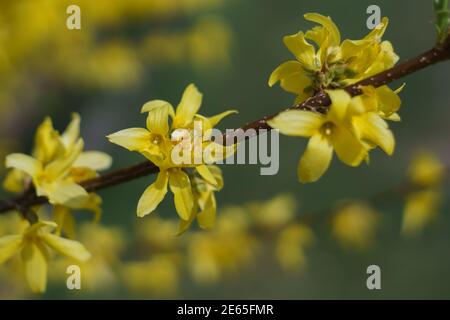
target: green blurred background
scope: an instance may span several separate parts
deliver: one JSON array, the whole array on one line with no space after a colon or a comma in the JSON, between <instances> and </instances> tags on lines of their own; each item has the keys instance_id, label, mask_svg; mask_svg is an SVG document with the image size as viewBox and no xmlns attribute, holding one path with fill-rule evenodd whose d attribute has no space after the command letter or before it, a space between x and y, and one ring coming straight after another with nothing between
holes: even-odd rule
<instances>
[{"instance_id":1,"label":"green blurred background","mask_svg":"<svg viewBox=\"0 0 450 320\"><path fill-rule=\"evenodd\" d=\"M147 100L162 99L177 103L186 85L193 81L204 94L202 114L212 115L231 108L239 110L239 114L228 118L221 123L221 128L234 128L289 106L294 97L277 87L268 88L267 81L272 69L291 57L282 42L282 36L312 27L302 16L306 12L316 12L331 16L340 29L343 38L360 38L366 34L366 8L373 4L379 5L383 16L389 17L390 23L384 38L391 41L402 61L432 47L435 41L432 0L367 1L363 0L310 1L294 0L225 0L199 9L185 10L161 17L129 14L124 20L95 25L81 3L82 31L70 31L60 24L62 36L72 55L54 56L57 44L50 41L28 53L37 60L17 64L10 72L15 84L4 101L0 131L5 149L26 152L31 148L35 129L46 115L52 116L56 128L63 129L70 118L70 112L77 111L82 115L82 135L86 142L86 149L97 149L110 153L114 157L113 169L139 162L143 158L109 143L104 136L120 129L144 125L145 119L138 111ZM351 298L450 298L450 219L446 202L437 221L426 229L422 235L413 239L403 239L400 234L402 198L386 202L377 208L383 212L383 217L374 245L363 252L343 251L331 237L327 225L316 227L316 242L308 252L308 267L302 274L286 274L267 256L260 254L262 260L243 268L238 273L210 286L199 286L183 275L177 298L268 298L272 299ZM449 63L444 63L429 68L393 84L393 89L407 82L402 94L401 122L391 125L397 140L396 152L391 158L378 150L373 153L370 165L350 168L335 160L326 175L317 183L306 185L298 184L295 172L298 159L305 147L305 140L281 137L280 170L276 176L261 176L257 165L222 165L226 187L216 196L220 206L267 199L281 192L292 192L300 203L299 215L324 209L343 199L359 199L390 188L404 180L408 163L416 149L427 148L439 154L442 159L450 161L448 122L450 118L449 97ZM123 40L139 62L131 66L105 63L119 79L114 84L100 78L90 82L81 76L65 75L63 68L82 68L86 56L77 53L76 33L94 32L93 44L107 43L110 38ZM137 220L134 210L141 193L154 178L148 177L99 192L104 200L103 223L108 226L119 226L131 231ZM209 32L219 24L220 36L213 33L205 40L206 51L211 50L212 54L203 54L182 46L170 54L151 47L156 43L149 42L150 49L143 54L142 39L153 33L164 39L198 26L199 21L213 21L214 27L207 23L198 27L200 34ZM146 298L150 296L132 296L120 289L86 296L65 290L62 285L52 285L43 298ZM382 290L369 291L366 287L366 267L372 264L380 265L382 273ZM166 200L158 210L163 218L175 218L173 202ZM101 60L92 62L92 72L102 72ZM58 60L58 66L49 71L47 64ZM20 5L21 1L4 1L9 6ZM134 69L132 76L127 73L127 66ZM59 1L70 5L78 1ZM65 5L60 5L63 20ZM221 46L225 38L230 44ZM9 83L6 75L1 83ZM27 18L22 16L23 24L27 24ZM49 32L45 28L34 32Z\"/></svg>"}]
</instances>

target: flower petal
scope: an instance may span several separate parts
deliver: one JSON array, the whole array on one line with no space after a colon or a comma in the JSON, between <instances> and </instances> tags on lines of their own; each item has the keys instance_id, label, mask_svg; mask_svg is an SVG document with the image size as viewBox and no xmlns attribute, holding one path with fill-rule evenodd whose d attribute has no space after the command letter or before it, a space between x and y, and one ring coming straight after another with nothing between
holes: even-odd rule
<instances>
[{"instance_id":1,"label":"flower petal","mask_svg":"<svg viewBox=\"0 0 450 320\"><path fill-rule=\"evenodd\" d=\"M175 128L184 128L188 126L193 120L194 115L198 112L202 102L202 95L195 86L194 84L190 84L185 90L182 97L180 102L176 110L173 126Z\"/></svg>"},{"instance_id":2,"label":"flower petal","mask_svg":"<svg viewBox=\"0 0 450 320\"><path fill-rule=\"evenodd\" d=\"M296 136L309 137L315 134L320 128L323 122L325 117L321 114L309 111L297 110L290 110L279 113L276 117L266 122L272 127L279 130L283 134L291 136Z\"/></svg>"},{"instance_id":3,"label":"flower petal","mask_svg":"<svg viewBox=\"0 0 450 320\"><path fill-rule=\"evenodd\" d=\"M299 32L296 34L283 37L283 42L292 54L294 54L298 61L306 67L311 70L315 70L314 60L315 56L315 50L313 46L306 41L305 37L303 32Z\"/></svg>"},{"instance_id":4,"label":"flower petal","mask_svg":"<svg viewBox=\"0 0 450 320\"><path fill-rule=\"evenodd\" d=\"M131 151L139 151L143 150L147 148L150 142L151 136L150 132L146 129L142 128L128 128L109 135L107 137L109 140L111 142L127 149Z\"/></svg>"},{"instance_id":5,"label":"flower petal","mask_svg":"<svg viewBox=\"0 0 450 320\"><path fill-rule=\"evenodd\" d=\"M205 203L204 203L202 211L197 215L197 219L200 226L200 227L205 229L210 228L214 225L215 221L217 204L216 205L216 200L213 192L211 192L206 199Z\"/></svg>"},{"instance_id":6,"label":"flower petal","mask_svg":"<svg viewBox=\"0 0 450 320\"><path fill-rule=\"evenodd\" d=\"M309 21L315 22L321 25L327 30L330 37L330 45L335 46L339 46L340 44L340 33L337 27L334 23L330 17L328 17L315 13L308 13L304 15L305 19Z\"/></svg>"},{"instance_id":7,"label":"flower petal","mask_svg":"<svg viewBox=\"0 0 450 320\"><path fill-rule=\"evenodd\" d=\"M208 118L209 124L210 125L212 129L213 128L223 119L229 115L233 114L237 114L239 112L236 110L228 110Z\"/></svg>"},{"instance_id":8,"label":"flower petal","mask_svg":"<svg viewBox=\"0 0 450 320\"><path fill-rule=\"evenodd\" d=\"M80 155L83 149L84 145L84 141L80 138L69 150L67 154L49 163L44 169L47 176L53 179L59 178L65 174L70 170L74 163Z\"/></svg>"},{"instance_id":9,"label":"flower petal","mask_svg":"<svg viewBox=\"0 0 450 320\"><path fill-rule=\"evenodd\" d=\"M68 206L74 208L79 208L83 206L87 201L89 196L85 189L78 184L66 181L61 181L63 182L58 182L51 185L51 188L45 190L51 204L59 204Z\"/></svg>"},{"instance_id":10,"label":"flower petal","mask_svg":"<svg viewBox=\"0 0 450 320\"><path fill-rule=\"evenodd\" d=\"M169 177L169 185L171 190L174 195L174 200L176 209L181 219L185 220L189 220L194 206L194 201L191 186L190 180L187 174L180 169L171 169Z\"/></svg>"},{"instance_id":11,"label":"flower petal","mask_svg":"<svg viewBox=\"0 0 450 320\"><path fill-rule=\"evenodd\" d=\"M358 166L366 158L367 152L362 143L348 130L344 127L335 127L333 131L332 139L332 143L337 155L341 161L350 166Z\"/></svg>"},{"instance_id":12,"label":"flower petal","mask_svg":"<svg viewBox=\"0 0 450 320\"><path fill-rule=\"evenodd\" d=\"M84 262L90 259L91 255L89 252L80 242L63 238L50 233L45 233L40 235L41 240L52 249L60 254L80 262Z\"/></svg>"},{"instance_id":13,"label":"flower petal","mask_svg":"<svg viewBox=\"0 0 450 320\"><path fill-rule=\"evenodd\" d=\"M300 182L304 183L315 182L325 173L328 168L330 164L332 159L333 149L331 143L324 137L320 134L314 134L309 141L305 152L301 158L299 162L298 169L298 177Z\"/></svg>"},{"instance_id":14,"label":"flower petal","mask_svg":"<svg viewBox=\"0 0 450 320\"><path fill-rule=\"evenodd\" d=\"M22 245L22 236L20 235L7 235L9 236L4 236L0 238L0 264L1 264L8 260L15 254L19 251Z\"/></svg>"},{"instance_id":15,"label":"flower petal","mask_svg":"<svg viewBox=\"0 0 450 320\"><path fill-rule=\"evenodd\" d=\"M174 112L172 107L169 103L162 104L156 103L158 104L153 104L151 109L147 108L145 109L149 109L146 123L147 129L151 132L157 133L166 136L169 130L169 116L173 116Z\"/></svg>"},{"instance_id":16,"label":"flower petal","mask_svg":"<svg viewBox=\"0 0 450 320\"><path fill-rule=\"evenodd\" d=\"M197 171L203 179L204 179L209 183L215 186L217 185L217 182L214 176L209 169L207 165L200 165L195 167Z\"/></svg>"},{"instance_id":17,"label":"flower petal","mask_svg":"<svg viewBox=\"0 0 450 320\"><path fill-rule=\"evenodd\" d=\"M5 166L8 168L13 168L18 169L26 173L32 177L35 176L38 172L42 170L42 166L40 162L34 158L25 154L18 153L14 153L6 156L6 162Z\"/></svg>"},{"instance_id":18,"label":"flower petal","mask_svg":"<svg viewBox=\"0 0 450 320\"><path fill-rule=\"evenodd\" d=\"M371 112L354 118L354 124L361 138L368 140L374 143L384 150L388 155L392 155L394 151L395 147L395 139L393 133L389 129L387 124L377 113Z\"/></svg>"},{"instance_id":19,"label":"flower petal","mask_svg":"<svg viewBox=\"0 0 450 320\"><path fill-rule=\"evenodd\" d=\"M73 113L72 115L72 119L71 121L64 132L61 136L61 139L63 143L66 148L69 148L74 145L78 138L79 138L80 130L80 121L81 121L80 117L78 113Z\"/></svg>"},{"instance_id":20,"label":"flower petal","mask_svg":"<svg viewBox=\"0 0 450 320\"><path fill-rule=\"evenodd\" d=\"M331 101L331 105L329 110L327 114L328 118L335 122L339 122L343 120L347 114L348 108L351 101L351 96L344 90L325 90L330 97Z\"/></svg>"},{"instance_id":21,"label":"flower petal","mask_svg":"<svg viewBox=\"0 0 450 320\"><path fill-rule=\"evenodd\" d=\"M144 192L139 200L137 208L137 214L140 218L154 211L159 204L164 198L167 192L168 176L168 172L165 170L159 172L156 181L147 188Z\"/></svg>"},{"instance_id":22,"label":"flower petal","mask_svg":"<svg viewBox=\"0 0 450 320\"><path fill-rule=\"evenodd\" d=\"M274 84L282 79L301 73L304 73L304 71L301 64L297 61L295 61L291 60L283 63L276 68L271 74L268 83L268 84L271 88Z\"/></svg>"},{"instance_id":23,"label":"flower petal","mask_svg":"<svg viewBox=\"0 0 450 320\"><path fill-rule=\"evenodd\" d=\"M112 157L107 154L103 152L97 151L85 151L87 152L82 152L73 165L73 167L80 167L87 168L91 169L95 171L99 171L108 169L112 163Z\"/></svg>"},{"instance_id":24,"label":"flower petal","mask_svg":"<svg viewBox=\"0 0 450 320\"><path fill-rule=\"evenodd\" d=\"M22 251L22 257L24 264L24 269L26 278L31 290L36 293L41 293L46 290L47 278L47 260L45 255L35 243L31 242L25 245Z\"/></svg>"}]
</instances>

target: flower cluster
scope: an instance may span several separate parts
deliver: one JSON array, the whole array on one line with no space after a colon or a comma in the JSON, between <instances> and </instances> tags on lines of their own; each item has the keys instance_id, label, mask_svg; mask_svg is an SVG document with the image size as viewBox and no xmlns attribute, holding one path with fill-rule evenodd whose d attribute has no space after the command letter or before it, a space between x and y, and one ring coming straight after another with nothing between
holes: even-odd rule
<instances>
[{"instance_id":1,"label":"flower cluster","mask_svg":"<svg viewBox=\"0 0 450 320\"><path fill-rule=\"evenodd\" d=\"M286 46L296 59L283 63L273 71L269 79L269 85L272 86L279 81L282 88L287 91L297 95L296 103L302 102L307 98L327 88L342 88L390 68L398 61L398 57L394 52L392 45L389 41L380 41L388 25L388 19L384 17L381 23L362 39L358 40L351 40L347 39L341 42L341 34L331 18L315 13L309 13L304 15L306 19L319 24L305 33L301 31L293 35L285 36L283 40Z\"/></svg>"},{"instance_id":2,"label":"flower cluster","mask_svg":"<svg viewBox=\"0 0 450 320\"><path fill-rule=\"evenodd\" d=\"M80 117L73 113L71 122L62 134L54 129L50 118L46 118L37 130L34 148L31 156L19 153L10 154L6 158L6 166L11 169L4 182L5 189L14 192L25 192L29 190L34 190L38 196L46 196L53 207L54 222L40 221L22 229L22 234L0 237L0 263L4 262L20 251L25 268L26 277L31 289L36 292L41 292L45 291L47 279L47 265L50 258L47 246L64 255L80 261L86 261L90 256L89 252L78 242L60 237L63 232L70 238L75 238L75 221L71 214L71 209L85 209L93 211L99 219L101 198L97 194L87 192L79 183L84 180L97 176L97 171L107 169L111 163L111 159L107 154L96 151L83 151L83 139L79 137L80 125ZM39 218L43 218L45 210L41 205L29 209Z\"/></svg>"},{"instance_id":3,"label":"flower cluster","mask_svg":"<svg viewBox=\"0 0 450 320\"><path fill-rule=\"evenodd\" d=\"M301 182L313 182L319 179L329 167L334 150L341 161L350 166L359 166L364 160L369 161L369 151L379 145L389 156L394 152L395 140L385 120L400 121L397 113L401 102L397 94L401 89L394 91L386 86L375 88L370 86L362 87L363 94L353 98L342 89L348 85L390 68L397 62L398 58L389 42L380 40L388 24L387 17L362 40L344 40L342 44L339 30L330 18L314 13L305 14L306 19L320 24L305 33L301 31L294 35L286 36L284 41L289 50L295 55L296 60L285 62L273 71L269 80L270 87L279 80L282 88L297 95L296 103L302 102L307 98L320 92L325 92L331 97L331 105L324 114L302 110L288 110L268 121L269 125L286 135L306 137L310 138L306 151L298 165L298 177ZM317 48L307 41L313 41Z\"/></svg>"},{"instance_id":4,"label":"flower cluster","mask_svg":"<svg viewBox=\"0 0 450 320\"><path fill-rule=\"evenodd\" d=\"M142 108L141 112L147 114L146 128L131 128L122 130L107 136L110 141L131 151L138 151L159 168L159 172L155 182L148 187L141 196L137 208L137 216L142 217L154 211L167 194L169 187L174 196L175 209L181 219L180 232L185 230L196 217L201 227L208 227L212 225L216 211L216 203L214 192L220 190L223 185L223 181L220 169L211 164L223 157L230 148L217 144L210 140L212 130L224 117L236 111L227 111L211 117L205 117L197 113L202 103L202 95L192 83L185 90L176 111L169 102L161 100L148 101ZM205 158L203 151L211 150ZM200 130L196 130L196 125L200 125Z\"/></svg>"}]
</instances>

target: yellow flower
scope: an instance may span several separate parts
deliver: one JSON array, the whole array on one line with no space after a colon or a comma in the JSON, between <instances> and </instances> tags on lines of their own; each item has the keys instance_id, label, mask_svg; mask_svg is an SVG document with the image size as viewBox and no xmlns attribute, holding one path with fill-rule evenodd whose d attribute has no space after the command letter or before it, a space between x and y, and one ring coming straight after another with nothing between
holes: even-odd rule
<instances>
[{"instance_id":1,"label":"yellow flower","mask_svg":"<svg viewBox=\"0 0 450 320\"><path fill-rule=\"evenodd\" d=\"M429 224L435 219L439 212L442 201L442 194L440 190L436 189L427 189L425 190L411 193L407 198L403 214L402 231L403 235L417 235Z\"/></svg>"},{"instance_id":2,"label":"yellow flower","mask_svg":"<svg viewBox=\"0 0 450 320\"><path fill-rule=\"evenodd\" d=\"M216 186L217 182L209 166L205 165L205 160L195 146L207 147L214 143L206 140L209 136L211 128L217 124L220 120L234 111L229 111L207 118L197 114L202 102L202 95L192 83L185 89L180 102L175 111L170 103L162 100L155 100L148 102L143 106L141 111L148 113L147 120L147 129L141 128L131 128L119 131L107 137L110 141L132 151L139 152L161 169L155 182L146 189L140 199L137 208L137 216L142 217L154 211L159 204L164 199L169 187L174 196L176 211L182 220L189 221L194 213L197 202L193 194L191 177L185 172L185 168L195 168L196 172L206 181ZM187 155L188 160L195 160L187 163L176 163L173 158L174 150ZM200 124L206 127L205 135L199 136L195 129L195 120L199 120ZM173 123L168 123L171 117ZM200 156L200 161L195 161Z\"/></svg>"},{"instance_id":3,"label":"yellow flower","mask_svg":"<svg viewBox=\"0 0 450 320\"><path fill-rule=\"evenodd\" d=\"M443 163L432 153L423 151L415 156L410 166L408 174L411 181L415 184L419 186L429 187L433 187L439 185L442 181L444 177L445 173L445 167Z\"/></svg>"},{"instance_id":4,"label":"yellow flower","mask_svg":"<svg viewBox=\"0 0 450 320\"><path fill-rule=\"evenodd\" d=\"M417 235L429 224L435 219L441 208L443 195L442 184L445 174L446 169L444 165L436 155L430 152L422 151L415 156L409 168L408 173L410 180L415 187L422 188L407 195L403 216L402 233L405 235Z\"/></svg>"},{"instance_id":5,"label":"yellow flower","mask_svg":"<svg viewBox=\"0 0 450 320\"><path fill-rule=\"evenodd\" d=\"M253 219L254 223L258 226L269 230L279 228L285 225L294 218L298 205L297 201L294 195L285 193L282 193L266 201L258 202L252 202L248 204L248 209Z\"/></svg>"},{"instance_id":6,"label":"yellow flower","mask_svg":"<svg viewBox=\"0 0 450 320\"><path fill-rule=\"evenodd\" d=\"M179 277L178 256L171 254L160 254L152 256L150 260L143 262L131 262L126 264L123 268L123 275L124 283L130 291L137 293L148 293L160 297L161 295L168 296L172 296L176 293L179 282Z\"/></svg>"},{"instance_id":7,"label":"yellow flower","mask_svg":"<svg viewBox=\"0 0 450 320\"><path fill-rule=\"evenodd\" d=\"M380 24L361 40L344 40L341 44L341 38L339 30L331 19L316 13L309 13L304 16L307 20L320 24L305 33L299 32L293 35L285 36L283 40L286 46L296 59L283 63L273 71L269 79L269 87L280 81L281 88L297 95L296 103L302 102L307 98L326 88L341 88L392 67L398 61L398 57L394 52L392 46L388 41L381 42L381 38L385 31L389 20L385 17ZM317 49L308 40L315 43Z\"/></svg>"},{"instance_id":8,"label":"yellow flower","mask_svg":"<svg viewBox=\"0 0 450 320\"><path fill-rule=\"evenodd\" d=\"M268 124L274 128L279 129L281 133L292 136L311 137L306 150L299 163L297 172L300 182L313 182L319 179L328 168L332 160L333 150L336 152L340 160L351 166L357 166L367 157L367 152L364 146L354 133L347 115L348 108L352 98L343 90L337 90L335 91L327 91L331 98L332 103L329 110L326 115L313 112L300 110L292 110L283 112L273 119L268 121Z\"/></svg>"},{"instance_id":9,"label":"yellow flower","mask_svg":"<svg viewBox=\"0 0 450 320\"><path fill-rule=\"evenodd\" d=\"M302 271L306 266L306 262L305 249L311 246L314 239L314 235L311 229L305 225L297 224L292 224L283 229L278 237L276 247L276 256L279 263L284 270L291 271Z\"/></svg>"},{"instance_id":10,"label":"yellow flower","mask_svg":"<svg viewBox=\"0 0 450 320\"><path fill-rule=\"evenodd\" d=\"M236 272L242 267L251 262L254 257L257 244L256 240L248 231L248 225L246 213L241 207L230 207L222 210L215 228L207 232L196 233L191 235L188 239L188 260L189 268L194 280L202 284L208 284L217 282L222 277L226 274Z\"/></svg>"},{"instance_id":11,"label":"yellow flower","mask_svg":"<svg viewBox=\"0 0 450 320\"><path fill-rule=\"evenodd\" d=\"M215 222L217 208L217 204L215 196L215 192L220 191L223 187L223 180L222 173L219 167L212 165L208 165L207 168L211 174L211 177L207 172L204 176L208 177L208 180L198 175L193 176L191 181L194 200L194 204L193 213L188 221L182 220L180 222L178 234L185 232L189 227L195 218L196 218L200 227L204 229L212 227Z\"/></svg>"},{"instance_id":12,"label":"yellow flower","mask_svg":"<svg viewBox=\"0 0 450 320\"><path fill-rule=\"evenodd\" d=\"M82 225L80 229L80 240L86 247L92 255L90 259L81 263L69 258L55 259L50 267L52 271L50 275L50 280L59 283L66 281L67 275L66 271L67 267L75 263L80 267L81 273L81 286L83 290L94 291L101 291L108 290L115 287L119 283L120 277L120 269L121 265L120 256L125 247L124 233L120 229L108 226L108 227L95 223L88 223Z\"/></svg>"},{"instance_id":13,"label":"yellow flower","mask_svg":"<svg viewBox=\"0 0 450 320\"><path fill-rule=\"evenodd\" d=\"M96 171L108 168L111 163L111 158L106 154L96 151L83 152L84 141L79 137L80 118L77 114L73 114L71 122L61 136L53 127L50 118L46 118L37 130L34 149L31 156L19 153L9 154L6 159L6 166L13 169L5 180L5 188L14 192L22 192L28 181L32 182L36 190L37 195L48 197L50 203L56 205L62 205L74 208L83 208L89 199L88 193L77 183L82 180L96 176Z\"/></svg>"},{"instance_id":14,"label":"yellow flower","mask_svg":"<svg viewBox=\"0 0 450 320\"><path fill-rule=\"evenodd\" d=\"M331 162L334 150L341 161L350 166L358 166L364 160L368 160L368 151L377 146L381 147L388 155L392 155L395 145L395 139L386 122L383 118L390 116L398 109L400 105L386 105L392 102L392 95L397 95L387 87L375 90L373 95L363 95L352 98L345 90L326 90L332 101L328 111L324 114L303 110L289 110L281 113L267 122L269 125L286 135L293 136L310 137L305 153L300 159L297 172L299 180L304 183L317 181L327 170ZM389 91L388 99L383 96L384 91ZM375 94L380 94L380 98Z\"/></svg>"},{"instance_id":15,"label":"yellow flower","mask_svg":"<svg viewBox=\"0 0 450 320\"><path fill-rule=\"evenodd\" d=\"M373 241L375 237L375 232L379 221L378 214L375 210L363 203L354 203L352 204L346 205L338 210L334 215L332 219L332 233L333 235L343 247L361 250L366 249Z\"/></svg>"},{"instance_id":16,"label":"yellow flower","mask_svg":"<svg viewBox=\"0 0 450 320\"><path fill-rule=\"evenodd\" d=\"M62 238L50 233L50 230L56 227L56 223L41 221L32 225L23 232L23 234L5 236L0 238L0 264L3 263L20 251L21 257L24 264L25 275L28 283L32 291L37 293L44 292L46 288L47 278L47 268L49 257L49 248L63 255L79 261L85 261L90 258L90 254L83 245L75 241Z\"/></svg>"}]
</instances>

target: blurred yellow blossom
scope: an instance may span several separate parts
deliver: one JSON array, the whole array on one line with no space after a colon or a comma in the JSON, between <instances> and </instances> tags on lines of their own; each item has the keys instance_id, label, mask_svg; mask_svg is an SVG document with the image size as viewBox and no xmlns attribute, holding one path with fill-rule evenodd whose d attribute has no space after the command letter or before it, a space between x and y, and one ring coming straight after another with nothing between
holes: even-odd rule
<instances>
[{"instance_id":1,"label":"blurred yellow blossom","mask_svg":"<svg viewBox=\"0 0 450 320\"><path fill-rule=\"evenodd\" d=\"M285 270L291 272L300 272L305 269L307 262L305 252L305 250L311 246L314 239L314 233L308 226L301 224L290 224L282 230L278 236L275 249L276 257L281 267Z\"/></svg>"},{"instance_id":2,"label":"blurred yellow blossom","mask_svg":"<svg viewBox=\"0 0 450 320\"><path fill-rule=\"evenodd\" d=\"M352 249L361 250L367 249L371 245L375 239L375 235L379 222L379 217L377 212L372 208L366 204L362 203L352 203L341 206L335 213L332 218L332 236L344 247Z\"/></svg>"},{"instance_id":3,"label":"blurred yellow blossom","mask_svg":"<svg viewBox=\"0 0 450 320\"><path fill-rule=\"evenodd\" d=\"M172 296L176 294L180 275L179 276L178 260L176 255L164 254L155 254L148 261L140 262L128 262L123 267L122 277L127 288L133 293L146 294L150 294L158 297L165 296Z\"/></svg>"},{"instance_id":4,"label":"blurred yellow blossom","mask_svg":"<svg viewBox=\"0 0 450 320\"><path fill-rule=\"evenodd\" d=\"M276 229L285 225L294 218L298 207L298 202L293 194L281 193L266 201L258 202L250 202L248 206L252 219L256 225L265 229Z\"/></svg>"},{"instance_id":5,"label":"blurred yellow blossom","mask_svg":"<svg viewBox=\"0 0 450 320\"><path fill-rule=\"evenodd\" d=\"M255 255L255 251L257 248L257 240L248 231L248 223L244 210L238 207L230 207L222 210L215 227L209 231L200 232L190 235L187 251L188 257L188 266L191 274L195 281L202 284L210 284L216 282L229 273L237 272L241 268L251 262Z\"/></svg>"},{"instance_id":6,"label":"blurred yellow blossom","mask_svg":"<svg viewBox=\"0 0 450 320\"><path fill-rule=\"evenodd\" d=\"M402 233L405 235L417 235L429 224L436 218L441 209L443 194L443 180L446 173L446 169L444 164L434 153L423 151L417 154L413 159L408 171L408 175L413 186L420 189L410 192L407 196L403 214Z\"/></svg>"},{"instance_id":7,"label":"blurred yellow blossom","mask_svg":"<svg viewBox=\"0 0 450 320\"><path fill-rule=\"evenodd\" d=\"M97 171L105 170L110 167L112 160L110 156L102 152L96 151L83 151L83 141L80 137L80 116L74 112L70 123L62 134L54 129L51 120L48 116L37 129L32 156L17 153L8 155L6 159L6 166L12 169L5 178L4 185L5 189L16 193L24 191L32 182L39 196L46 196L54 207L54 216L58 226L56 234L64 233L71 238L74 238L75 222L71 214L71 209L86 209L94 212L97 221L101 214L101 198L93 193L88 194L78 183L97 176Z\"/></svg>"},{"instance_id":8,"label":"blurred yellow blossom","mask_svg":"<svg viewBox=\"0 0 450 320\"><path fill-rule=\"evenodd\" d=\"M84 243L86 247L93 256L88 260L81 262L70 259L55 259L51 266L53 271L50 275L51 280L55 283L64 283L67 277L66 270L68 266L75 264L80 267L81 277L81 285L82 289L92 292L97 291L104 291L116 287L120 282L120 269L122 264L120 258L120 254L125 250L126 246L125 236L123 231L117 227L105 226L95 223L86 223L81 226L80 231L80 241Z\"/></svg>"},{"instance_id":9,"label":"blurred yellow blossom","mask_svg":"<svg viewBox=\"0 0 450 320\"><path fill-rule=\"evenodd\" d=\"M441 160L434 154L430 152L422 151L417 154L413 159L408 171L409 179L410 177L411 182L420 186L429 187L433 187L439 185L442 181L444 177L445 173L445 167Z\"/></svg>"},{"instance_id":10,"label":"blurred yellow blossom","mask_svg":"<svg viewBox=\"0 0 450 320\"><path fill-rule=\"evenodd\" d=\"M56 223L41 221L32 225L21 234L4 236L0 238L0 265L8 260L16 254L20 252L22 261L24 265L25 276L31 291L38 293L46 291L48 262L50 258L49 248L61 254L81 262L88 260L91 256L84 246L78 242L62 238L49 232L56 227Z\"/></svg>"}]
</instances>

